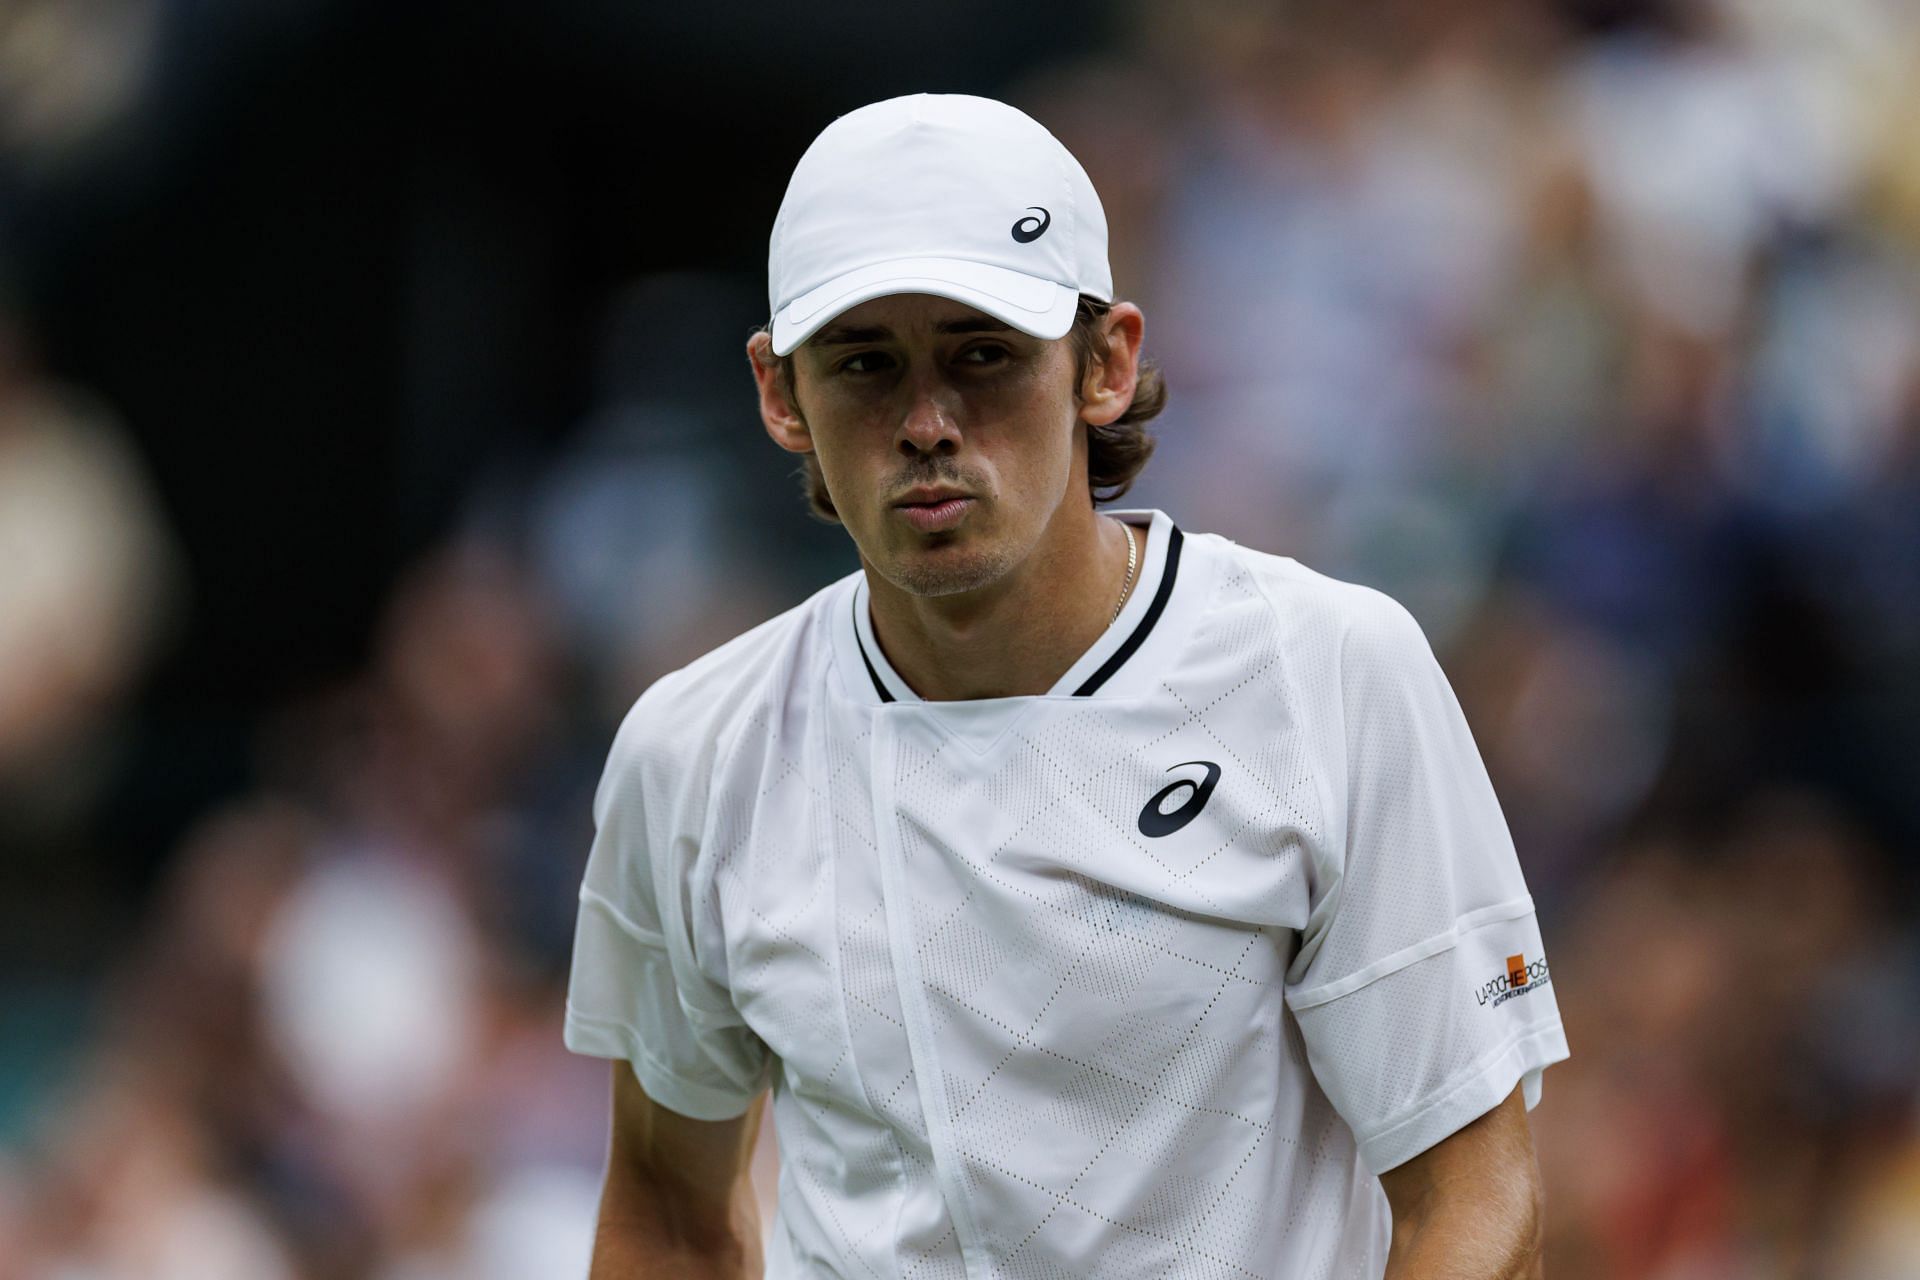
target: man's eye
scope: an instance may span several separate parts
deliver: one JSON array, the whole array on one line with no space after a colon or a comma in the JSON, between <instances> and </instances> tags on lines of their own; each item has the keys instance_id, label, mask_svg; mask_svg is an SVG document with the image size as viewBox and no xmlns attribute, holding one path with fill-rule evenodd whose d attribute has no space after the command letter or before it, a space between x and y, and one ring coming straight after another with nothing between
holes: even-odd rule
<instances>
[{"instance_id":1,"label":"man's eye","mask_svg":"<svg viewBox=\"0 0 1920 1280\"><path fill-rule=\"evenodd\" d=\"M960 356L961 361L981 365L997 364L1009 358L1010 353L1004 347L992 344L983 344L966 349Z\"/></svg>"},{"instance_id":2,"label":"man's eye","mask_svg":"<svg viewBox=\"0 0 1920 1280\"><path fill-rule=\"evenodd\" d=\"M848 357L839 364L838 371L848 373L871 373L883 371L891 366L891 359L885 353L876 351L857 353Z\"/></svg>"}]
</instances>

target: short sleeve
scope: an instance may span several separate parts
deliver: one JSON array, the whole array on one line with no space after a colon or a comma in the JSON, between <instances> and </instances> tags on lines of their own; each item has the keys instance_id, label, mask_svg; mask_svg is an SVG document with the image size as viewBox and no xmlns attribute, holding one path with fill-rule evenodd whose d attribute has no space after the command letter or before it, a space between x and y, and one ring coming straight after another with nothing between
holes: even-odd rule
<instances>
[{"instance_id":1,"label":"short sleeve","mask_svg":"<svg viewBox=\"0 0 1920 1280\"><path fill-rule=\"evenodd\" d=\"M594 800L596 832L580 892L564 1030L566 1047L581 1054L629 1061L643 1089L659 1104L695 1119L718 1120L742 1115L767 1085L771 1053L740 1018L726 990L701 972L681 916L682 895L674 891L697 857L704 786L687 778L689 763L656 737L671 726L654 722L666 711L644 696L629 715L615 742Z\"/></svg>"},{"instance_id":2,"label":"short sleeve","mask_svg":"<svg viewBox=\"0 0 1920 1280\"><path fill-rule=\"evenodd\" d=\"M1522 1085L1527 1106L1536 1105L1543 1068L1568 1054L1538 923L1504 819L1463 714L1419 627L1401 605L1367 590L1338 650L1341 725L1333 774L1345 773L1344 838L1334 841L1317 869L1309 920L1288 976L1288 998L1317 1081L1357 1136L1363 1161L1376 1174L1405 1162L1485 1113Z\"/></svg>"}]
</instances>

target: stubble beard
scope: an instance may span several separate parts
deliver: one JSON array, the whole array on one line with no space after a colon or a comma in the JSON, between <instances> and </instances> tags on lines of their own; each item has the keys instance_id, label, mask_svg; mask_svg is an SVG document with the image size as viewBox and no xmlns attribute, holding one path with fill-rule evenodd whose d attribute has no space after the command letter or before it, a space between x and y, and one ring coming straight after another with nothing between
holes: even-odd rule
<instances>
[{"instance_id":1,"label":"stubble beard","mask_svg":"<svg viewBox=\"0 0 1920 1280\"><path fill-rule=\"evenodd\" d=\"M995 582L1013 568L1016 558L1009 549L988 547L970 550L954 549L932 550L916 547L895 558L893 564L877 566L883 577L901 590L919 597L939 597L971 591Z\"/></svg>"}]
</instances>

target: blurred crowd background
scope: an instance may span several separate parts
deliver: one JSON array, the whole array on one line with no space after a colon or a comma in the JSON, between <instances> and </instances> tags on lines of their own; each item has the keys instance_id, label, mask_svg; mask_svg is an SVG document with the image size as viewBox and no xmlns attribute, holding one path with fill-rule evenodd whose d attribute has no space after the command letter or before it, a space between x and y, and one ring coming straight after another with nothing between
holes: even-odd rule
<instances>
[{"instance_id":1,"label":"blurred crowd background","mask_svg":"<svg viewBox=\"0 0 1920 1280\"><path fill-rule=\"evenodd\" d=\"M1920 9L1904 0L1251 0L656 5L358 0L5 0L0 5L0 1280L498 1280L583 1274L604 1148L608 1067L563 1052L559 1018L592 790L617 720L646 683L854 567L843 533L808 521L790 463L758 430L742 342L764 315L765 239L789 169L817 128L860 102L919 89L989 92L1031 110L1081 156L1107 203L1119 291L1141 303L1173 396L1135 504L1396 594L1422 619L1470 715L1541 908L1574 1059L1551 1070L1534 1126L1549 1193L1549 1273L1558 1279L1920 1276L1920 118Z\"/></svg>"}]
</instances>

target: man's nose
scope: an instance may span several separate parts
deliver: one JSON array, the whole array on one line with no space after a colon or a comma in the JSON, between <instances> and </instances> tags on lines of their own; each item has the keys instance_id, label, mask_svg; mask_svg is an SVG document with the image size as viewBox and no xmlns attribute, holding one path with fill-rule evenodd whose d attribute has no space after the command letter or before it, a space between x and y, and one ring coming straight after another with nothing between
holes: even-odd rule
<instances>
[{"instance_id":1,"label":"man's nose","mask_svg":"<svg viewBox=\"0 0 1920 1280\"><path fill-rule=\"evenodd\" d=\"M907 456L929 453L951 453L957 450L960 438L957 413L950 389L932 380L915 382L909 389L910 398L904 407L896 437L900 451Z\"/></svg>"}]
</instances>

